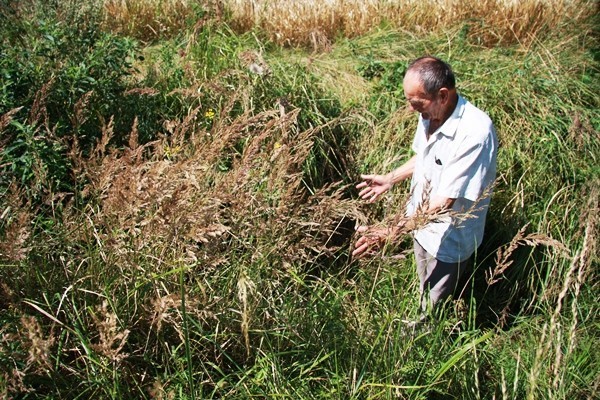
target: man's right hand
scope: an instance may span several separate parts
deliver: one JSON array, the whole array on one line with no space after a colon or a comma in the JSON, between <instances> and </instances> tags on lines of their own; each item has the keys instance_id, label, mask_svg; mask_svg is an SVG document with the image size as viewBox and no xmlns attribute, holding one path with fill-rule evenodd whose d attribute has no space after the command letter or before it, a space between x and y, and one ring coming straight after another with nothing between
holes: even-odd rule
<instances>
[{"instance_id":1,"label":"man's right hand","mask_svg":"<svg viewBox=\"0 0 600 400\"><path fill-rule=\"evenodd\" d=\"M377 200L381 195L385 193L391 188L393 184L390 178L386 175L361 175L363 182L359 183L356 187L358 189L362 189L359 193L359 197L371 203Z\"/></svg>"}]
</instances>

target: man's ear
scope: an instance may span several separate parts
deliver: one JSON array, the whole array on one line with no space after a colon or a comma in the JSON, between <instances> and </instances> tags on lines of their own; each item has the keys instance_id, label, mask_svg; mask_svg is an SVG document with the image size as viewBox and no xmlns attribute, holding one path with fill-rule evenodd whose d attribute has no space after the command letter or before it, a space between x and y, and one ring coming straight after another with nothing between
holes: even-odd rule
<instances>
[{"instance_id":1,"label":"man's ear","mask_svg":"<svg viewBox=\"0 0 600 400\"><path fill-rule=\"evenodd\" d=\"M439 97L443 104L444 104L448 101L450 97L448 88L443 87L439 90L438 95Z\"/></svg>"}]
</instances>

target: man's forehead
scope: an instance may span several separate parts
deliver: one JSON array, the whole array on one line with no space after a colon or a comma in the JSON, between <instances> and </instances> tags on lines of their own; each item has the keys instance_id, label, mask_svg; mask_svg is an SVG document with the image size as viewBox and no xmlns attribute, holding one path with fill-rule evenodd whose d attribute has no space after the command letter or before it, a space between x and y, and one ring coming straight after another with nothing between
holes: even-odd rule
<instances>
[{"instance_id":1,"label":"man's forehead","mask_svg":"<svg viewBox=\"0 0 600 400\"><path fill-rule=\"evenodd\" d=\"M427 97L423 85L423 83L418 74L409 71L405 76L403 82L403 87L406 97Z\"/></svg>"}]
</instances>

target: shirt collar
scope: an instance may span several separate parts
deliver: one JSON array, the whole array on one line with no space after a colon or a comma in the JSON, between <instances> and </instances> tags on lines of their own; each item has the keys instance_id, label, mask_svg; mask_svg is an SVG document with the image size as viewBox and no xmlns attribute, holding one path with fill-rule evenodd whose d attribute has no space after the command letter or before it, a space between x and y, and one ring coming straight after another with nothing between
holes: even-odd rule
<instances>
[{"instance_id":1,"label":"shirt collar","mask_svg":"<svg viewBox=\"0 0 600 400\"><path fill-rule=\"evenodd\" d=\"M465 106L468 102L460 95L458 95L458 100L454 109L452 113L444 123L438 130L442 135L452 138L456 135L456 131L458 128L458 124L462 116L465 111Z\"/></svg>"},{"instance_id":2,"label":"shirt collar","mask_svg":"<svg viewBox=\"0 0 600 400\"><path fill-rule=\"evenodd\" d=\"M450 138L453 138L455 135L461 118L464 112L466 101L462 96L458 95L458 100L455 108L453 112L440 128L436 131L435 135L441 134Z\"/></svg>"}]
</instances>

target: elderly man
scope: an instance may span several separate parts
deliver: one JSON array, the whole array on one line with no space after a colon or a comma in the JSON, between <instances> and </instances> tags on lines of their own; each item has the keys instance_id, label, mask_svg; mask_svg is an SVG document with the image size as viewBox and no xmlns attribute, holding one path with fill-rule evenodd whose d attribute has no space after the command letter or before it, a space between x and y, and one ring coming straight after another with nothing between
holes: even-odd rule
<instances>
[{"instance_id":1,"label":"elderly man","mask_svg":"<svg viewBox=\"0 0 600 400\"><path fill-rule=\"evenodd\" d=\"M412 226L414 237L414 250L421 291L421 306L424 312L452 295L469 260L482 241L486 215L490 200L491 189L496 175L497 138L494 127L488 115L456 93L454 73L449 65L436 57L427 56L411 61L403 81L403 88L410 110L421 113L412 146L415 155L403 165L385 175L360 175L364 181L357 185L360 190L359 196L371 202L376 200L396 183L412 177L411 196L405 217L399 225L384 229L364 226L356 228L362 235L355 244L353 256L361 257L390 238L407 229L407 222L425 218L426 224Z\"/></svg>"}]
</instances>

